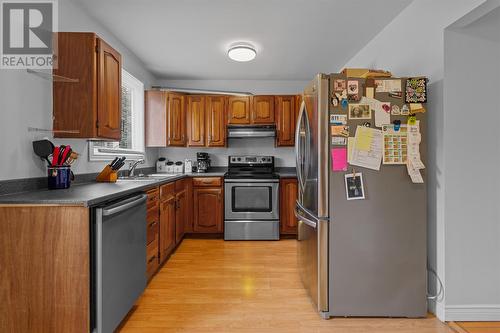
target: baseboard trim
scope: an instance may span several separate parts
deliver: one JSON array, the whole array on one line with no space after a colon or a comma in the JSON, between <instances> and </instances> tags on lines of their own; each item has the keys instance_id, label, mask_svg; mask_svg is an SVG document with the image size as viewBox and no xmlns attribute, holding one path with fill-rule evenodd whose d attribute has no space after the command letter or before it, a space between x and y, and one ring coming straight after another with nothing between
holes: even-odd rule
<instances>
[{"instance_id":1,"label":"baseboard trim","mask_svg":"<svg viewBox=\"0 0 500 333\"><path fill-rule=\"evenodd\" d=\"M500 321L500 304L495 304L493 305L449 305L445 307L445 320L448 321Z\"/></svg>"}]
</instances>

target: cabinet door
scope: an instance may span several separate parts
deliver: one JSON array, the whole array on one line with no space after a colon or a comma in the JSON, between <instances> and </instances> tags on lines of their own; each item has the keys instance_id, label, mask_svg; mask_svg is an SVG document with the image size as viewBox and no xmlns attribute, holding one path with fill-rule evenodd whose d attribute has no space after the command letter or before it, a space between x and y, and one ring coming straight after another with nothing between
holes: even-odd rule
<instances>
[{"instance_id":1,"label":"cabinet door","mask_svg":"<svg viewBox=\"0 0 500 333\"><path fill-rule=\"evenodd\" d=\"M175 195L171 194L167 200L161 203L160 207L160 262L164 262L167 257L169 253L175 246L175 230L176 208L176 202Z\"/></svg>"},{"instance_id":2,"label":"cabinet door","mask_svg":"<svg viewBox=\"0 0 500 333\"><path fill-rule=\"evenodd\" d=\"M295 142L296 113L296 95L290 96L276 96L275 99L276 112L277 134L277 146L294 146Z\"/></svg>"},{"instance_id":3,"label":"cabinet door","mask_svg":"<svg viewBox=\"0 0 500 333\"><path fill-rule=\"evenodd\" d=\"M160 91L145 91L145 145L148 147L163 147L167 145L167 97L166 92Z\"/></svg>"},{"instance_id":4,"label":"cabinet door","mask_svg":"<svg viewBox=\"0 0 500 333\"><path fill-rule=\"evenodd\" d=\"M225 109L226 103L226 97L222 96L206 96L206 112L207 114L206 119L207 141L207 147L224 147L226 144L226 113Z\"/></svg>"},{"instance_id":5,"label":"cabinet door","mask_svg":"<svg viewBox=\"0 0 500 333\"><path fill-rule=\"evenodd\" d=\"M228 124L250 124L251 121L250 116L250 98L248 97L230 96L228 99Z\"/></svg>"},{"instance_id":6,"label":"cabinet door","mask_svg":"<svg viewBox=\"0 0 500 333\"><path fill-rule=\"evenodd\" d=\"M254 96L252 99L252 103L251 122L255 124L270 124L274 123L275 115L274 106L274 96Z\"/></svg>"},{"instance_id":7,"label":"cabinet door","mask_svg":"<svg viewBox=\"0 0 500 333\"><path fill-rule=\"evenodd\" d=\"M285 178L280 180L280 230L282 234L297 234L297 221L295 217L294 211L297 197L297 178Z\"/></svg>"},{"instance_id":8,"label":"cabinet door","mask_svg":"<svg viewBox=\"0 0 500 333\"><path fill-rule=\"evenodd\" d=\"M115 50L101 39L98 39L98 69L97 73L98 77L98 88L97 101L98 105L97 116L97 132L99 137L120 140L121 136L121 55Z\"/></svg>"},{"instance_id":9,"label":"cabinet door","mask_svg":"<svg viewBox=\"0 0 500 333\"><path fill-rule=\"evenodd\" d=\"M218 233L222 232L222 204L223 206L222 197L222 188L195 188L193 193L194 209L194 224L193 226L194 232L207 233Z\"/></svg>"},{"instance_id":10,"label":"cabinet door","mask_svg":"<svg viewBox=\"0 0 500 333\"><path fill-rule=\"evenodd\" d=\"M187 96L187 145L195 147L202 147L206 145L205 136L205 97L192 95L193 96Z\"/></svg>"},{"instance_id":11,"label":"cabinet door","mask_svg":"<svg viewBox=\"0 0 500 333\"><path fill-rule=\"evenodd\" d=\"M167 102L168 106L167 112L168 122L167 128L168 142L168 146L185 146L185 115L184 96L180 94L169 93Z\"/></svg>"},{"instance_id":12,"label":"cabinet door","mask_svg":"<svg viewBox=\"0 0 500 333\"><path fill-rule=\"evenodd\" d=\"M175 227L175 241L177 245L182 239L184 235L184 227L185 221L187 217L187 191L188 190L184 189L176 194L176 198Z\"/></svg>"}]
</instances>

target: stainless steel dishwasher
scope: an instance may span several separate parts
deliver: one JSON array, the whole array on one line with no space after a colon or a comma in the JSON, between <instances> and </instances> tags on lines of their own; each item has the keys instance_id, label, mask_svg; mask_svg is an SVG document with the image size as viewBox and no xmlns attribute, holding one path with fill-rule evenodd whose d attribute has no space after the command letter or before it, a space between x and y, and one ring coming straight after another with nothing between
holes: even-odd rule
<instances>
[{"instance_id":1,"label":"stainless steel dishwasher","mask_svg":"<svg viewBox=\"0 0 500 333\"><path fill-rule=\"evenodd\" d=\"M94 220L92 224L93 244L92 268L93 274L93 281L92 285L93 293L93 308L91 318L93 332L100 333L109 333L113 332L133 306L135 302L143 292L147 284L146 269L146 209L147 194L139 194L117 201L111 202L103 206L95 208Z\"/></svg>"}]
</instances>

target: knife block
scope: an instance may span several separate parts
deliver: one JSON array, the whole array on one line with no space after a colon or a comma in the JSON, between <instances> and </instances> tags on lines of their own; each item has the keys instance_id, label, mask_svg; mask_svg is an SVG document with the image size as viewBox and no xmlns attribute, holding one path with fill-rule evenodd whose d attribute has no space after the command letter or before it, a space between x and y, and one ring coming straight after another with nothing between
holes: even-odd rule
<instances>
[{"instance_id":1,"label":"knife block","mask_svg":"<svg viewBox=\"0 0 500 333\"><path fill-rule=\"evenodd\" d=\"M117 181L118 175L117 171L112 170L110 166L108 165L106 165L106 166L99 174L96 178L96 181L99 182L109 182L113 183Z\"/></svg>"}]
</instances>

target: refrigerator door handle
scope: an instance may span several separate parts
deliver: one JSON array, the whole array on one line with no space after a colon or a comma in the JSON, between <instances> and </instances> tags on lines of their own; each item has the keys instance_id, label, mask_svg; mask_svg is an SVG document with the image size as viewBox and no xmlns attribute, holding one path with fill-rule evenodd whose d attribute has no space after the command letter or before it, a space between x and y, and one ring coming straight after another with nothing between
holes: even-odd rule
<instances>
[{"instance_id":1,"label":"refrigerator door handle","mask_svg":"<svg viewBox=\"0 0 500 333\"><path fill-rule=\"evenodd\" d=\"M296 202L296 206L294 212L296 218L302 221L309 226L315 229L317 228L318 220L309 214L308 213L306 209L297 201Z\"/></svg>"},{"instance_id":2,"label":"refrigerator door handle","mask_svg":"<svg viewBox=\"0 0 500 333\"><path fill-rule=\"evenodd\" d=\"M302 100L298 116L298 122L296 126L295 135L295 153L296 159L297 177L300 191L303 192L305 186L302 173L301 171L300 162L299 150L300 126L301 122L303 118L303 114L305 109L305 102L303 101Z\"/></svg>"},{"instance_id":3,"label":"refrigerator door handle","mask_svg":"<svg viewBox=\"0 0 500 333\"><path fill-rule=\"evenodd\" d=\"M297 209L295 209L294 214L295 212L295 217L299 220L303 222L307 225L315 229L317 228L317 223L307 218L299 213Z\"/></svg>"}]
</instances>

